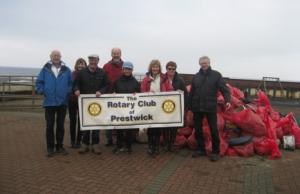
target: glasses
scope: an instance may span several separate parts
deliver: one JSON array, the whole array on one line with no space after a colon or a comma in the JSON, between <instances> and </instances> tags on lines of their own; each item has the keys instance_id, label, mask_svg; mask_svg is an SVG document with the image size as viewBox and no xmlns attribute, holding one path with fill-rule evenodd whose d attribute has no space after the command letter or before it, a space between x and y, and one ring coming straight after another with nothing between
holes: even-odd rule
<instances>
[{"instance_id":1,"label":"glasses","mask_svg":"<svg viewBox=\"0 0 300 194\"><path fill-rule=\"evenodd\" d=\"M173 68L167 68L168 71L175 71L177 69Z\"/></svg>"}]
</instances>

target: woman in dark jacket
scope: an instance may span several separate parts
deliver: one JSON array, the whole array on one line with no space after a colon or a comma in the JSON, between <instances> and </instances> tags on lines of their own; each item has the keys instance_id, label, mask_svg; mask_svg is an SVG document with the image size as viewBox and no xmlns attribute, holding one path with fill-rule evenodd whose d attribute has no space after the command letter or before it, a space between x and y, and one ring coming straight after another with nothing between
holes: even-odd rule
<instances>
[{"instance_id":1,"label":"woman in dark jacket","mask_svg":"<svg viewBox=\"0 0 300 194\"><path fill-rule=\"evenodd\" d=\"M81 138L82 138L80 130L79 116L78 113L78 99L76 95L72 94L71 94L69 98L69 102L68 106L70 123L70 130L71 144L71 148L79 148L81 143ZM86 62L83 58L79 58L76 62L74 67L74 71L72 73L72 79L73 83L76 78L79 71L87 67L87 63ZM77 133L76 130L76 122L77 124ZM77 134L77 138L76 136Z\"/></svg>"},{"instance_id":2,"label":"woman in dark jacket","mask_svg":"<svg viewBox=\"0 0 300 194\"><path fill-rule=\"evenodd\" d=\"M140 91L140 84L132 74L133 68L133 64L130 62L125 62L123 63L122 72L122 76L115 82L113 86L112 91L116 93L120 93L124 94L128 93L132 94L141 92ZM113 153L118 153L124 151L126 151L129 155L132 151L132 147L131 145L132 143L133 129L118 129L117 132L117 146L113 149ZM125 148L124 146L125 143Z\"/></svg>"},{"instance_id":3,"label":"woman in dark jacket","mask_svg":"<svg viewBox=\"0 0 300 194\"><path fill-rule=\"evenodd\" d=\"M141 92L158 92L162 91L162 86L165 79L165 76L162 74L161 69L161 64L159 60L152 60L149 65L148 69L148 73L147 73L145 78L142 80L141 87ZM149 155L152 155L156 153L159 153L159 145L160 141L161 129L159 128L148 128L148 143L149 147L148 152Z\"/></svg>"},{"instance_id":4,"label":"woman in dark jacket","mask_svg":"<svg viewBox=\"0 0 300 194\"><path fill-rule=\"evenodd\" d=\"M184 92L184 99L185 107L186 109L187 93L186 86L183 79L180 77L176 71L177 65L174 61L169 61L166 65L166 69L167 71L165 75L165 80L163 84L162 90L167 92L170 91L179 91L179 90ZM173 150L173 146L175 139L177 131L177 127L173 127L169 128L164 128L163 131L164 147L166 151L168 151L172 152Z\"/></svg>"}]
</instances>

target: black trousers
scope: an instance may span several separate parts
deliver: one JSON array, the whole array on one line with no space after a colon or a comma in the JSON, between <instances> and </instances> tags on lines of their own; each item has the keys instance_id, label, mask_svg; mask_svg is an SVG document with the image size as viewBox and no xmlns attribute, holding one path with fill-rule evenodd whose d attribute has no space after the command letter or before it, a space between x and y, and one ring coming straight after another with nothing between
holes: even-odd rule
<instances>
[{"instance_id":1,"label":"black trousers","mask_svg":"<svg viewBox=\"0 0 300 194\"><path fill-rule=\"evenodd\" d=\"M46 129L46 134L47 150L49 151L53 151L55 147L54 130L55 120L56 122L56 149L60 148L63 146L64 132L64 125L66 113L66 106L62 105L64 106L55 106L45 107L45 111Z\"/></svg>"},{"instance_id":2,"label":"black trousers","mask_svg":"<svg viewBox=\"0 0 300 194\"><path fill-rule=\"evenodd\" d=\"M157 150L159 149L160 139L161 132L161 128L148 128L147 134L148 136L148 143L149 149L154 150L152 151Z\"/></svg>"},{"instance_id":3,"label":"black trousers","mask_svg":"<svg viewBox=\"0 0 300 194\"><path fill-rule=\"evenodd\" d=\"M123 148L121 147L126 146L126 148L131 149L133 134L133 130L131 129L118 129L117 131L116 129L117 137L117 147L119 148Z\"/></svg>"},{"instance_id":4,"label":"black trousers","mask_svg":"<svg viewBox=\"0 0 300 194\"><path fill-rule=\"evenodd\" d=\"M198 143L198 147L199 151L205 152L205 144L203 134L202 122L204 117L206 116L207 117L208 125L209 125L212 139L212 152L216 154L219 154L220 150L219 145L220 145L219 132L218 134L217 123L217 114L214 112L194 112L194 123L196 135L196 138Z\"/></svg>"},{"instance_id":5,"label":"black trousers","mask_svg":"<svg viewBox=\"0 0 300 194\"><path fill-rule=\"evenodd\" d=\"M77 102L69 101L69 105L68 108L69 112L70 126L70 132L71 144L79 144L81 143L82 135L80 129L80 124L78 110L78 104ZM77 131L76 128L76 123L77 125Z\"/></svg>"},{"instance_id":6,"label":"black trousers","mask_svg":"<svg viewBox=\"0 0 300 194\"><path fill-rule=\"evenodd\" d=\"M99 135L99 130L89 130L81 132L83 133L83 140L82 142L86 145L90 145L99 144L100 140ZM91 138L91 142L90 140Z\"/></svg>"},{"instance_id":7,"label":"black trousers","mask_svg":"<svg viewBox=\"0 0 300 194\"><path fill-rule=\"evenodd\" d=\"M165 145L168 149L172 148L173 145L176 137L177 132L177 128L163 128L162 131L164 142L164 147Z\"/></svg>"}]
</instances>

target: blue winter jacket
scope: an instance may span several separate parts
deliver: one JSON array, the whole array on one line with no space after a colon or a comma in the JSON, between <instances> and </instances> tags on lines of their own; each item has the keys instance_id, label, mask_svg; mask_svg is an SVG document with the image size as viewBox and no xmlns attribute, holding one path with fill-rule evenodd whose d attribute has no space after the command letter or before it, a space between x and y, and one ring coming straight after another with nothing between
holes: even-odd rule
<instances>
[{"instance_id":1,"label":"blue winter jacket","mask_svg":"<svg viewBox=\"0 0 300 194\"><path fill-rule=\"evenodd\" d=\"M67 105L70 92L71 92L72 86L71 72L69 68L62 62L61 63L61 68L57 78L55 76L51 69L52 64L51 60L50 62L47 62L41 70L36 81L36 91L38 94L42 94L44 95L44 99L43 106L45 107L52 106L56 106Z\"/></svg>"}]
</instances>

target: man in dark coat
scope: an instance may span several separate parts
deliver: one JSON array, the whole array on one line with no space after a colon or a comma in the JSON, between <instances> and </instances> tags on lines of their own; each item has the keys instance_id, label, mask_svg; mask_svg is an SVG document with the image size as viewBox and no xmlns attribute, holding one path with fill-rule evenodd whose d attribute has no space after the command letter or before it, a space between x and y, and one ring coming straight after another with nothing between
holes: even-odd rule
<instances>
[{"instance_id":1,"label":"man in dark coat","mask_svg":"<svg viewBox=\"0 0 300 194\"><path fill-rule=\"evenodd\" d=\"M74 86L75 95L80 97L80 94L96 94L96 97L100 97L103 94L107 92L107 87L108 89L109 83L108 78L106 74L102 69L98 67L99 60L99 56L97 55L91 55L87 58L89 59L89 63L88 67L79 72L76 78ZM79 151L79 153L85 153L89 151L89 146L91 143L92 147L92 152L96 154L101 154L101 152L99 146L99 130L89 130L83 132L83 144ZM91 141L90 140L90 135L92 136Z\"/></svg>"},{"instance_id":2,"label":"man in dark coat","mask_svg":"<svg viewBox=\"0 0 300 194\"><path fill-rule=\"evenodd\" d=\"M211 161L217 161L219 158L219 143L220 145L219 135L217 127L217 92L221 91L225 99L226 109L230 109L230 94L228 89L220 73L212 69L210 65L210 60L208 56L204 56L200 58L199 63L201 67L199 72L194 76L192 82L192 86L189 98L189 109L193 111L194 115L194 121L197 143L198 141L198 149L193 153L192 157L202 156L206 155L203 135L202 122L204 117L206 116L211 131L212 141L212 153L210 157Z\"/></svg>"}]
</instances>

